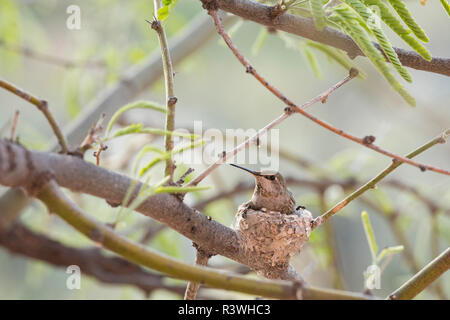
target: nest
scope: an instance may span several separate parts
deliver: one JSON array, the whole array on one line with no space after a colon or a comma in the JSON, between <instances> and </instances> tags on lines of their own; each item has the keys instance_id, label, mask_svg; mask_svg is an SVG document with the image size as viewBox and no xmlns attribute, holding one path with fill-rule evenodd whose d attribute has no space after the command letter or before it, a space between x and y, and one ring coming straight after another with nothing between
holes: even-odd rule
<instances>
[{"instance_id":1,"label":"nest","mask_svg":"<svg viewBox=\"0 0 450 320\"><path fill-rule=\"evenodd\" d=\"M264 210L253 210L244 205L238 209L234 228L241 237L243 249L251 252L256 255L266 263L272 266L283 265L287 264L292 256L300 251L303 246L308 240L310 235L312 216L309 211L302 209L297 210L293 213L288 215L279 212Z\"/></svg>"}]
</instances>

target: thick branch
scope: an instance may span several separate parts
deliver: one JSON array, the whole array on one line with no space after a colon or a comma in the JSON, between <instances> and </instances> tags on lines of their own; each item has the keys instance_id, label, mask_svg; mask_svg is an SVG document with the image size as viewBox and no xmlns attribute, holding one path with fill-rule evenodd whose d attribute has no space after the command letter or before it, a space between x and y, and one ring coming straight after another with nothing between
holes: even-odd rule
<instances>
[{"instance_id":1,"label":"thick branch","mask_svg":"<svg viewBox=\"0 0 450 320\"><path fill-rule=\"evenodd\" d=\"M0 224L0 245L13 253L40 260L57 267L67 268L70 264L79 266L83 273L105 283L121 285L125 284L134 286L142 290L145 294L149 295L156 289L165 289L181 295L184 293L184 286L169 285L164 283L163 276L148 272L139 266L121 258L117 257L108 257L101 253L101 249L81 249L68 247L43 235L37 234L21 224L16 224L10 228L6 228Z\"/></svg>"},{"instance_id":2,"label":"thick branch","mask_svg":"<svg viewBox=\"0 0 450 320\"><path fill-rule=\"evenodd\" d=\"M109 171L86 162L79 158L71 156L33 151L28 151L22 147L9 141L1 140L0 145L0 184L12 187L25 187L34 182L35 176L49 171L58 184L73 191L89 194L104 199L109 203L120 204L123 200L132 181L128 177ZM297 279L297 274L292 268L284 269L268 266L260 261L259 257L243 254L240 249L238 237L235 231L221 224L209 219L204 215L186 205L173 195L167 194L158 194L149 198L140 205L137 211L161 222L182 234L212 254L220 254L278 279ZM135 191L132 196L133 199L142 187L142 183L136 183Z\"/></svg>"},{"instance_id":3,"label":"thick branch","mask_svg":"<svg viewBox=\"0 0 450 320\"><path fill-rule=\"evenodd\" d=\"M295 298L299 294L303 299L318 298L329 298L366 299L371 298L364 295L339 291L320 289L304 286L299 286L298 282L272 281L260 281L210 270L205 268L199 271L198 267L190 266L160 255L116 234L109 228L86 216L59 191L53 182L45 183L49 178L54 179L57 183L74 191L79 191L106 199L111 203L121 203L131 182L128 178L101 168L72 156L28 151L19 145L3 140L0 144L0 184L7 186L24 187L32 194L37 194L50 208L78 230L105 247L137 263L166 273L171 276L183 279L202 282L216 287L278 298ZM166 224L205 248L208 252L220 254L259 270L270 273L273 278L292 280L298 277L292 268L282 270L262 264L258 257L245 255L239 248L239 242L234 231L210 219L185 205L177 197L167 194L158 194L147 199L137 210ZM134 197L142 185L137 184ZM48 186L42 191L42 185Z\"/></svg>"},{"instance_id":4,"label":"thick branch","mask_svg":"<svg viewBox=\"0 0 450 320\"><path fill-rule=\"evenodd\" d=\"M234 14L241 17L272 28L283 31L329 45L347 52L350 57L362 56L364 55L359 48L351 38L343 33L327 27L322 31L318 31L315 27L312 19L301 17L286 13L275 17L273 7L247 0L202 0L207 3L214 1L220 9ZM403 65L416 69L440 74L450 76L450 59L435 57L429 62L425 60L418 54L414 52L398 48L394 48L397 53L399 58ZM381 49L377 43L376 45L381 52Z\"/></svg>"},{"instance_id":5,"label":"thick branch","mask_svg":"<svg viewBox=\"0 0 450 320\"><path fill-rule=\"evenodd\" d=\"M163 68L161 62L161 56L159 52L156 52L141 64L132 66L123 74L119 83L112 87L108 87L101 91L93 101L84 108L82 114L76 119L68 124L63 130L67 138L69 146L78 146L92 126L92 119L99 119L104 112L109 117L121 106L127 103L143 90L159 79L163 72ZM172 61L175 65L188 57L193 52L199 49L215 32L215 28L211 24L209 18L205 17L201 14L177 35L171 41L170 49L172 54ZM9 189L0 199L0 212L6 213L12 221L28 204L27 198L20 189ZM233 22L233 17L224 17L226 23ZM57 144L53 143L50 149L56 149Z\"/></svg>"}]
</instances>

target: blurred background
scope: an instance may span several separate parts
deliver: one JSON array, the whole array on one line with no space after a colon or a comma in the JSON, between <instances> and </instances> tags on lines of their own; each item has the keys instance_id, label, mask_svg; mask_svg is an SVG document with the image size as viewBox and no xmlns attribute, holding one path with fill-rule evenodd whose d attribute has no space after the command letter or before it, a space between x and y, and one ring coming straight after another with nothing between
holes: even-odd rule
<instances>
[{"instance_id":1,"label":"blurred background","mask_svg":"<svg viewBox=\"0 0 450 320\"><path fill-rule=\"evenodd\" d=\"M153 0L90 0L66 1L0 0L0 77L47 101L58 122L64 127L83 113L86 106L101 92L117 85L126 70L145 61L152 54L159 51L157 36L144 20L153 17ZM450 179L446 176L404 165L386 179L394 182L381 185L364 196L365 201L354 201L333 218L328 226L314 232L310 241L293 261L297 269L312 286L337 287L360 292L364 290L364 271L371 263L371 256L360 216L366 209L372 222L379 248L404 244L415 259L413 263L403 253L395 254L383 270L380 289L373 290L373 295L386 296L414 274L413 264L422 267L450 245ZM316 104L308 110L318 117L356 136L375 135L377 145L398 154L406 154L450 127L450 77L409 69L414 79L406 87L417 100L417 107L410 108L365 58L357 57L354 62L368 75L365 80L353 80L331 96L326 104ZM175 66L175 90L177 98L176 127L192 128L195 121L202 121L203 127L224 130L229 128L260 129L280 114L285 106L249 75L216 35L212 34L209 40ZM316 216L390 164L390 159L325 130L302 116L297 115L280 124L281 174L294 180L320 181L326 184L322 191L301 182L289 186L298 203L304 205ZM257 51L255 42L263 27L254 23L235 19L227 25L234 27L233 40L257 70L292 100L300 104L314 97L346 76L347 71L319 52L314 52L320 72L312 68L301 49L302 38L291 36L290 46L278 33L270 33ZM163 289L154 291L148 296L133 286L108 285L83 275L81 290L67 290L65 269L13 254L0 247L0 299L181 299L181 295ZM202 184L214 186L211 190L190 194L186 201L193 206L200 205L203 212L225 225L231 225L238 205L250 198L251 190L205 204L201 202L217 194L232 190L239 184L253 185L253 178L243 172L228 166L222 166ZM47 150L53 134L42 114L35 107L0 89L0 134L9 137L10 124L16 109L20 112L16 134L24 145L34 150ZM437 1L430 1L423 7L418 0L411 0L406 3L430 38L426 46L433 56L450 57L450 40L444 28L449 23L448 16ZM93 243L76 232L56 216L49 215L41 203L35 201L19 218L31 229L72 247L92 247ZM134 135L113 140L102 157L102 167L130 174L134 156L143 145L150 143L161 146L162 138ZM159 228L147 242L148 246L185 262L193 263L195 253L190 241L170 229ZM182 0L163 23L170 38L188 26L198 15L206 16L198 0ZM117 222L118 208L111 208L104 201L83 195L70 195L88 214L106 223ZM131 211L122 218L116 230L139 242L150 226L155 227L158 223ZM416 161L448 169L450 165L450 143L432 148L418 157ZM163 115L150 111L127 112L117 126L143 121L155 127L164 127ZM128 102L145 99L164 103L164 84L159 79ZM447 272L439 281L439 288L432 287L419 296L425 299L446 298L450 293L450 276ZM70 30L66 27L67 7L73 4L81 7L81 30ZM26 47L34 52L75 62L76 66L65 66L27 54ZM229 299L244 297L236 293L204 289L202 296ZM209 263L213 266L235 268L234 262L215 256ZM433 215L418 193L439 207ZM153 168L155 181L162 177L163 165ZM398 37L387 32L394 45L405 47ZM416 193L394 185L396 180L415 189ZM385 218L393 211L400 217L394 222ZM89 161L95 161L90 151L85 158ZM184 284L184 282L167 279L168 283ZM203 166L194 166L198 174ZM95 124L97 118L88 121Z\"/></svg>"}]
</instances>

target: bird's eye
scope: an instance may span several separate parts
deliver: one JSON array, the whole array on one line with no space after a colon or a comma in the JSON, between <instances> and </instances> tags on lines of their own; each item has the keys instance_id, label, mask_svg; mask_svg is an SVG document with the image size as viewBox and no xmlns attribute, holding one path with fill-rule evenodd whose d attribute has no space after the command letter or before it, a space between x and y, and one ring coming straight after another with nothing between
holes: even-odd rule
<instances>
[{"instance_id":1,"label":"bird's eye","mask_svg":"<svg viewBox=\"0 0 450 320\"><path fill-rule=\"evenodd\" d=\"M275 181L275 176L273 175L272 175L267 178L273 181L274 179Z\"/></svg>"}]
</instances>

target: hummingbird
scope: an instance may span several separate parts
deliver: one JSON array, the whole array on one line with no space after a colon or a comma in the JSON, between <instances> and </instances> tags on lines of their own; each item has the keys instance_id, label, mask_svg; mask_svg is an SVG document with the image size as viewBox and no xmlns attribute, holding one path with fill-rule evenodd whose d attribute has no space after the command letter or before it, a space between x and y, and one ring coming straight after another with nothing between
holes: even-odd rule
<instances>
[{"instance_id":1,"label":"hummingbird","mask_svg":"<svg viewBox=\"0 0 450 320\"><path fill-rule=\"evenodd\" d=\"M250 201L243 205L250 209L257 210L265 209L269 211L274 211L289 215L295 213L296 209L296 203L292 194L287 188L285 181L282 175L278 172L270 170L258 172L259 171L253 171L243 167L231 163L230 165L248 172L254 176L256 183L253 195Z\"/></svg>"}]
</instances>

